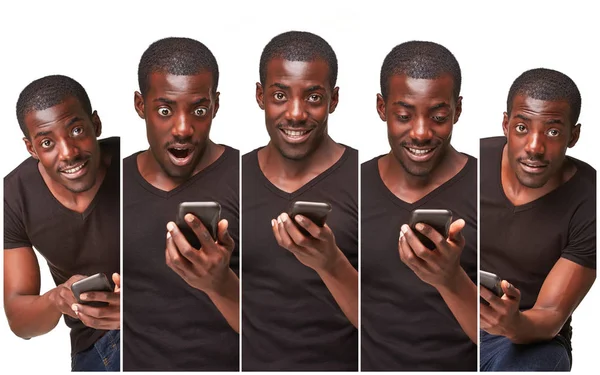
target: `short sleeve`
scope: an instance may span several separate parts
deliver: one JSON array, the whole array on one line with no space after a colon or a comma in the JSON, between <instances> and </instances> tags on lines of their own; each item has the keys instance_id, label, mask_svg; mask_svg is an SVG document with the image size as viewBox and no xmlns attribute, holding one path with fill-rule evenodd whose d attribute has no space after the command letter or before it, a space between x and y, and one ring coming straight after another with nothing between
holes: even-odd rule
<instances>
[{"instance_id":1,"label":"short sleeve","mask_svg":"<svg viewBox=\"0 0 600 375\"><path fill-rule=\"evenodd\" d=\"M592 192L593 197L582 202L571 218L569 225L568 245L563 249L561 257L565 258L585 267L589 268L596 269L596 201L595 192Z\"/></svg>"},{"instance_id":2,"label":"short sleeve","mask_svg":"<svg viewBox=\"0 0 600 375\"><path fill-rule=\"evenodd\" d=\"M22 220L9 205L5 194L4 205L4 250L25 247L32 247L32 245L27 234Z\"/></svg>"}]
</instances>

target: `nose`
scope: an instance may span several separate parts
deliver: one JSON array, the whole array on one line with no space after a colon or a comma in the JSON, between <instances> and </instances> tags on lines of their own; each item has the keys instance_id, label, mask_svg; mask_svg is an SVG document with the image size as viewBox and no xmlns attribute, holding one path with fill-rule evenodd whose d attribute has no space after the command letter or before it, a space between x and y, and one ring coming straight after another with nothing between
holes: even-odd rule
<instances>
[{"instance_id":1,"label":"nose","mask_svg":"<svg viewBox=\"0 0 600 375\"><path fill-rule=\"evenodd\" d=\"M297 99L287 101L289 102L286 113L286 120L295 123L302 123L306 121L308 117L308 113L305 109L305 101L299 98Z\"/></svg>"},{"instance_id":2,"label":"nose","mask_svg":"<svg viewBox=\"0 0 600 375\"><path fill-rule=\"evenodd\" d=\"M425 143L433 138L433 133L425 118L420 117L416 118L412 126L410 134L411 138L418 143Z\"/></svg>"},{"instance_id":3,"label":"nose","mask_svg":"<svg viewBox=\"0 0 600 375\"><path fill-rule=\"evenodd\" d=\"M59 142L58 141L59 156L61 160L66 161L71 161L75 159L80 155L80 151L75 142L68 138L66 138Z\"/></svg>"},{"instance_id":4,"label":"nose","mask_svg":"<svg viewBox=\"0 0 600 375\"><path fill-rule=\"evenodd\" d=\"M532 132L527 139L527 142L525 146L525 151L530 155L543 155L545 152L545 147L543 137L544 136L536 132Z\"/></svg>"},{"instance_id":5,"label":"nose","mask_svg":"<svg viewBox=\"0 0 600 375\"><path fill-rule=\"evenodd\" d=\"M189 137L194 134L194 129L192 125L188 115L186 113L182 113L174 119L175 122L171 130L171 132L174 137L185 138Z\"/></svg>"}]
</instances>

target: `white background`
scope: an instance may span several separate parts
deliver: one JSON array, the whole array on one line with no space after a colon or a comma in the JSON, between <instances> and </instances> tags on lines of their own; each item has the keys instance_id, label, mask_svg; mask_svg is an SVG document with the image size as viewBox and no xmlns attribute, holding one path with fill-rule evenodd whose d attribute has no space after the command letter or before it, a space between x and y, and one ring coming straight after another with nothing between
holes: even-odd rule
<instances>
[{"instance_id":1,"label":"white background","mask_svg":"<svg viewBox=\"0 0 600 375\"><path fill-rule=\"evenodd\" d=\"M506 1L496 4L454 1L429 2L415 1L311 2L268 1L241 3L222 1L211 3L204 1L131 2L123 1L93 6L83 2L8 2L0 12L2 77L0 95L0 122L3 127L1 173L3 177L27 157L14 109L18 94L30 81L49 74L65 74L78 80L86 89L103 122L104 136L121 135L124 156L147 147L144 123L133 110L133 93L137 88L137 65L144 50L155 40L169 36L184 36L194 38L206 44L216 56L220 70L221 107L213 124L212 139L247 152L268 142L263 113L256 104L254 97L260 55L264 46L273 36L288 30L311 31L325 38L335 50L339 64L340 103L335 113L330 116L330 133L335 140L359 149L361 162L388 151L386 131L375 110L375 99L379 89L379 71L385 55L397 44L410 40L430 40L445 45L457 57L463 72L463 113L454 130L453 144L459 150L478 157L479 137L501 135L501 122L510 83L523 71L537 67L552 68L566 73L578 84L583 100L580 121L583 125L580 142L568 153L598 168L600 163L593 147L599 134L595 108L600 102L596 37L600 34L595 11L583 2L520 2ZM4 317L0 315L0 340L4 373L33 370L65 374L70 368L68 331L63 321L49 334L25 342L12 334ZM581 373L596 368L595 339L600 332L594 313L600 296L596 285L574 314L573 371ZM47 266L41 258L43 293L53 286Z\"/></svg>"}]
</instances>

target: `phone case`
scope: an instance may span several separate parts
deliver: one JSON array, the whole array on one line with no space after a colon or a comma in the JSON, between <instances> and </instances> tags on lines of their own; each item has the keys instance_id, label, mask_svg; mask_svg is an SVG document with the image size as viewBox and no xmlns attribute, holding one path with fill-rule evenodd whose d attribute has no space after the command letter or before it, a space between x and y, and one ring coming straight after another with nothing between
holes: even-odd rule
<instances>
[{"instance_id":1,"label":"phone case","mask_svg":"<svg viewBox=\"0 0 600 375\"><path fill-rule=\"evenodd\" d=\"M496 296L501 297L504 293L501 287L501 279L496 275L492 273L481 270L479 271L480 279L480 285L484 287L493 292Z\"/></svg>"},{"instance_id":2,"label":"phone case","mask_svg":"<svg viewBox=\"0 0 600 375\"><path fill-rule=\"evenodd\" d=\"M72 284L71 289L78 303L88 305L95 307L100 307L109 305L105 302L94 301L90 302L80 300L80 294L86 292L93 291L97 291L112 292L113 289L106 275L102 273L98 273L78 281Z\"/></svg>"},{"instance_id":3,"label":"phone case","mask_svg":"<svg viewBox=\"0 0 600 375\"><path fill-rule=\"evenodd\" d=\"M428 225L435 229L439 233L446 238L448 237L448 233L449 227L452 221L452 211L445 209L417 209L412 211L409 221L409 225L422 244L427 248L431 250L435 250L435 244L427 237L415 229L415 225L418 223L423 223Z\"/></svg>"},{"instance_id":4,"label":"phone case","mask_svg":"<svg viewBox=\"0 0 600 375\"><path fill-rule=\"evenodd\" d=\"M199 245L199 241L193 231L184 220L184 216L188 213L194 214L200 220L210 233L213 240L217 241L217 234L218 222L220 221L221 209L221 205L217 202L183 202L179 204L176 223L188 240L189 243L193 245L195 244Z\"/></svg>"},{"instance_id":5,"label":"phone case","mask_svg":"<svg viewBox=\"0 0 600 375\"><path fill-rule=\"evenodd\" d=\"M302 227L297 224L294 220L295 216L299 214L306 217L320 227L323 227L326 221L328 215L332 209L331 204L324 202L296 201L291 204L288 214L292 220L303 234L307 236L311 235Z\"/></svg>"}]
</instances>

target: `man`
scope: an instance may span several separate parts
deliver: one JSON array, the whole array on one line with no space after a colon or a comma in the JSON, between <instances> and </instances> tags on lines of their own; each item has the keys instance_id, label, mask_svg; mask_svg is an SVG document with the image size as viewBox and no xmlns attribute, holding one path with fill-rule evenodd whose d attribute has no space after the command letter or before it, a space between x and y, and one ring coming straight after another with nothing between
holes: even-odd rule
<instances>
[{"instance_id":1,"label":"man","mask_svg":"<svg viewBox=\"0 0 600 375\"><path fill-rule=\"evenodd\" d=\"M260 108L265 111L265 120L270 143L243 156L243 214L247 219L243 226L244 252L243 271L242 341L242 370L339 370L356 371L358 345L356 328L358 319L357 226L357 151L333 141L328 134L328 115L334 112L338 102L337 59L330 45L320 37L310 33L292 31L275 36L264 49L260 61L260 83L256 83L256 99ZM288 211L293 201L308 201L328 203L333 207L323 227L318 226L304 215L290 217Z\"/></svg>"},{"instance_id":2,"label":"man","mask_svg":"<svg viewBox=\"0 0 600 375\"><path fill-rule=\"evenodd\" d=\"M571 367L571 315L590 289L596 277L596 171L586 163L566 155L566 149L575 146L579 138L581 125L577 123L581 105L580 93L574 82L564 74L550 69L534 69L525 72L515 80L510 89L502 124L504 136L481 140L481 269L499 275L503 296L497 297L487 288L480 288L481 297L489 303L480 303L481 348L481 371L569 371Z\"/></svg>"},{"instance_id":3,"label":"man","mask_svg":"<svg viewBox=\"0 0 600 375\"><path fill-rule=\"evenodd\" d=\"M377 110L382 121L386 122L391 152L361 164L362 220L362 293L362 371L476 371L477 295L476 282L477 272L477 162L475 158L457 151L451 144L452 130L462 111L461 72L457 59L444 47L433 42L413 41L395 46L384 60L380 74L381 94L377 94ZM449 209L454 219L447 238L425 223L417 223L413 229L408 225L411 212L417 209ZM417 237L418 231L431 240L435 246L431 251Z\"/></svg>"},{"instance_id":4,"label":"man","mask_svg":"<svg viewBox=\"0 0 600 375\"><path fill-rule=\"evenodd\" d=\"M209 137L212 122L219 108L218 80L219 76L217 61L209 49L198 41L186 38L165 38L151 44L141 57L138 73L140 91L134 94L135 111L145 120L149 149L132 155L124 159L124 269L129 281L125 287L124 316L125 345L123 362L125 370L179 371L220 370L238 371L239 365L239 289L238 271L239 152L227 146L215 144ZM217 239L213 240L205 227L195 215L185 214L185 222L175 223L180 202L216 201L222 206ZM193 231L192 236L184 236L186 222Z\"/></svg>"},{"instance_id":5,"label":"man","mask_svg":"<svg viewBox=\"0 0 600 375\"><path fill-rule=\"evenodd\" d=\"M20 94L16 108L18 121L24 135L24 143L31 156L4 178L4 306L11 329L17 336L27 339L52 331L62 315L71 331L72 371L120 371L120 268L119 229L120 144L118 138L97 139L101 134L101 122L97 112L93 111L87 93L79 83L67 76L53 75L34 80ZM114 282L114 292L90 292L81 294L82 302L107 302L106 306L96 307L77 302L71 290L71 284L97 273L103 273ZM56 287L40 295L40 270L33 247L46 259Z\"/></svg>"}]
</instances>

